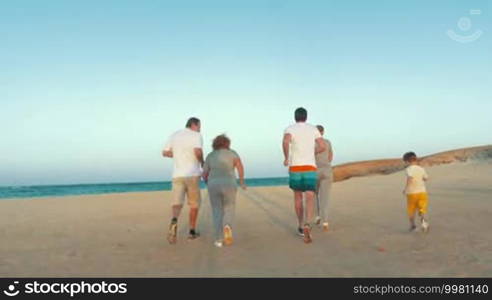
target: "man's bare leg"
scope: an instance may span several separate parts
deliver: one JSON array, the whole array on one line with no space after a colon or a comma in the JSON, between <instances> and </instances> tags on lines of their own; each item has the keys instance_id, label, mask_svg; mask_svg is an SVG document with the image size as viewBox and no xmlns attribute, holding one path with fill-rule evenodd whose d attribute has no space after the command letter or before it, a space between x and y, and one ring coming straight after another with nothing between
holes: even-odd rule
<instances>
[{"instance_id":1,"label":"man's bare leg","mask_svg":"<svg viewBox=\"0 0 492 300\"><path fill-rule=\"evenodd\" d=\"M298 219L298 227L301 228L303 224L304 218L303 199L303 193L300 191L294 191L295 209Z\"/></svg>"},{"instance_id":2,"label":"man's bare leg","mask_svg":"<svg viewBox=\"0 0 492 300\"><path fill-rule=\"evenodd\" d=\"M311 226L313 222L315 215L315 204L314 200L315 194L313 191L307 191L305 192L306 204L306 209L305 207L306 214L305 223L309 224Z\"/></svg>"},{"instance_id":3,"label":"man's bare leg","mask_svg":"<svg viewBox=\"0 0 492 300\"><path fill-rule=\"evenodd\" d=\"M306 201L305 216L306 214L305 220L304 227L303 225L304 241L306 243L312 243L311 228L313 222L314 214L314 204L315 206L314 199L315 193L312 191L306 191L305 194Z\"/></svg>"},{"instance_id":4,"label":"man's bare leg","mask_svg":"<svg viewBox=\"0 0 492 300\"><path fill-rule=\"evenodd\" d=\"M200 208L196 207L194 208L190 208L189 217L189 228L190 230L189 235L189 239L194 239L198 237L199 235L196 230L196 226L199 209Z\"/></svg>"},{"instance_id":5,"label":"man's bare leg","mask_svg":"<svg viewBox=\"0 0 492 300\"><path fill-rule=\"evenodd\" d=\"M172 207L172 211L173 219L178 219L179 216L181 212L183 205L173 205Z\"/></svg>"},{"instance_id":6,"label":"man's bare leg","mask_svg":"<svg viewBox=\"0 0 492 300\"><path fill-rule=\"evenodd\" d=\"M170 224L167 238L169 243L174 245L177 241L177 226L178 218L181 212L183 206L181 205L173 205L172 208L172 216L171 224Z\"/></svg>"},{"instance_id":7,"label":"man's bare leg","mask_svg":"<svg viewBox=\"0 0 492 300\"><path fill-rule=\"evenodd\" d=\"M191 229L196 229L196 226L198 214L198 208L190 208L189 217L190 230Z\"/></svg>"}]
</instances>

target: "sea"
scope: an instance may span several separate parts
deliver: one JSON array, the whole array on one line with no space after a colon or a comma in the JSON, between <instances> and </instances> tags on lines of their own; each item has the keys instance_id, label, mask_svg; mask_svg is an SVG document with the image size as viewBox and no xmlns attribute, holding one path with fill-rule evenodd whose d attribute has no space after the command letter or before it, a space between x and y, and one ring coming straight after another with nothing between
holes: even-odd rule
<instances>
[{"instance_id":1,"label":"sea","mask_svg":"<svg viewBox=\"0 0 492 300\"><path fill-rule=\"evenodd\" d=\"M159 182L144 182L122 183L109 183L87 184L52 185L13 186L0 186L0 199L14 199L23 198L46 197L59 197L73 195L89 195L115 193L141 192L152 191L166 191L171 190L172 185L170 181L163 181ZM271 186L279 186L288 184L288 177L275 177L273 178L255 178L245 179L246 185L250 187ZM205 189L206 185L201 181L201 187Z\"/></svg>"}]
</instances>

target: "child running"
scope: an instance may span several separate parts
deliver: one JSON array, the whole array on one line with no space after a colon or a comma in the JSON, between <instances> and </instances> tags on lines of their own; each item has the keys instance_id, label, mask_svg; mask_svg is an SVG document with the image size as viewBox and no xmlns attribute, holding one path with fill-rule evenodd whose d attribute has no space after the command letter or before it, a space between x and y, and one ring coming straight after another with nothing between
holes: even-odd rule
<instances>
[{"instance_id":1,"label":"child running","mask_svg":"<svg viewBox=\"0 0 492 300\"><path fill-rule=\"evenodd\" d=\"M415 223L415 212L417 209L421 220L421 230L424 232L428 232L429 228L429 223L427 222L425 214L427 213L428 199L425 183L428 179L428 175L423 167L419 166L417 157L414 152L408 152L404 154L403 159L409 166L405 169L406 177L406 185L403 191L407 198L407 208L410 224L410 231L413 232L417 231L417 227Z\"/></svg>"}]
</instances>

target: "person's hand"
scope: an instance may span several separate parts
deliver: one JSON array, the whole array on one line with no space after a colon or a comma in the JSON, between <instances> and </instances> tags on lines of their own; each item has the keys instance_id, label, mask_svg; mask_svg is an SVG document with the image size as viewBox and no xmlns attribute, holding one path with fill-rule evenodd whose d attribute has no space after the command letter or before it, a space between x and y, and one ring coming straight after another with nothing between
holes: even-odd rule
<instances>
[{"instance_id":1,"label":"person's hand","mask_svg":"<svg viewBox=\"0 0 492 300\"><path fill-rule=\"evenodd\" d=\"M288 166L289 164L289 163L288 159L285 159L283 164L285 165L283 166Z\"/></svg>"},{"instance_id":2,"label":"person's hand","mask_svg":"<svg viewBox=\"0 0 492 300\"><path fill-rule=\"evenodd\" d=\"M244 190L248 189L247 188L246 183L245 185L244 179L240 179L239 182L240 187Z\"/></svg>"},{"instance_id":3,"label":"person's hand","mask_svg":"<svg viewBox=\"0 0 492 300\"><path fill-rule=\"evenodd\" d=\"M173 157L173 153L172 150L163 150L162 152L162 156L164 157L168 157L172 158Z\"/></svg>"}]
</instances>

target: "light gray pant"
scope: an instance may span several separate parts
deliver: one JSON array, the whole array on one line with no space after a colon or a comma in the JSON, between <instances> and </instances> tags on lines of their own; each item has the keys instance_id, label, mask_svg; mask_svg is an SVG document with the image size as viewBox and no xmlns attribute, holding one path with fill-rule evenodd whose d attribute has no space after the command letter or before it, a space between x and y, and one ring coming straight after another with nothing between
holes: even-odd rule
<instances>
[{"instance_id":1,"label":"light gray pant","mask_svg":"<svg viewBox=\"0 0 492 300\"><path fill-rule=\"evenodd\" d=\"M326 168L322 168L318 169L318 182L316 194L316 200L317 216L321 217L322 222L327 222L328 218L328 206L330 198L333 176L332 170L331 166Z\"/></svg>"},{"instance_id":2,"label":"light gray pant","mask_svg":"<svg viewBox=\"0 0 492 300\"><path fill-rule=\"evenodd\" d=\"M224 185L215 184L211 185L208 185L208 190L212 211L213 223L215 231L215 240L223 240L223 228L226 224L232 227L235 211L235 204L237 189L237 187L229 185Z\"/></svg>"}]
</instances>

